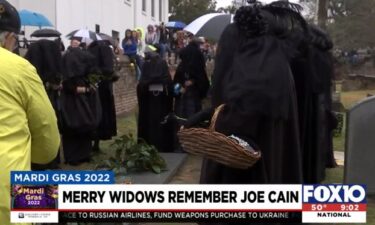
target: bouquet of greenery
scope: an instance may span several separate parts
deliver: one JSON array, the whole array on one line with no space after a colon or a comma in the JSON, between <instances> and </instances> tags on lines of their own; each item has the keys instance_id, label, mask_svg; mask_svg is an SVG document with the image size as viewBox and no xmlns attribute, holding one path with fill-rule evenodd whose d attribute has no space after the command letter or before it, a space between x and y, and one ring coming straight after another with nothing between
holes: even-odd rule
<instances>
[{"instance_id":1,"label":"bouquet of greenery","mask_svg":"<svg viewBox=\"0 0 375 225\"><path fill-rule=\"evenodd\" d=\"M166 170L167 166L165 160L161 157L159 153L155 147L147 144L144 140L135 140L131 134L129 135L124 135L114 141L111 146L115 151L115 156L103 161L103 163L97 166L96 169L108 169L112 170L116 173L121 174L126 174L130 171L152 171L158 174Z\"/></svg>"}]
</instances>

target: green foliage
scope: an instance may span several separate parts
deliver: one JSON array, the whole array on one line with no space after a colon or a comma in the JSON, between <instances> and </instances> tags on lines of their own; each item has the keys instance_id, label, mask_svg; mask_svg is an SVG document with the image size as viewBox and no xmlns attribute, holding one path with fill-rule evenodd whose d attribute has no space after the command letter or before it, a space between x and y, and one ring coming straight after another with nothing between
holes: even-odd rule
<instances>
[{"instance_id":1,"label":"green foliage","mask_svg":"<svg viewBox=\"0 0 375 225\"><path fill-rule=\"evenodd\" d=\"M109 169L113 170L116 174L126 174L130 171L152 171L158 174L165 170L166 170L167 166L165 161L154 146L149 145L143 140L136 141L131 134L127 135L124 135L115 140L111 145L115 152L115 156L103 161L96 169Z\"/></svg>"},{"instance_id":2,"label":"green foliage","mask_svg":"<svg viewBox=\"0 0 375 225\"><path fill-rule=\"evenodd\" d=\"M93 84L93 85L98 83L102 80L104 76L103 76L99 74L96 74L92 73L87 76L87 80L89 84Z\"/></svg>"},{"instance_id":3,"label":"green foliage","mask_svg":"<svg viewBox=\"0 0 375 225\"><path fill-rule=\"evenodd\" d=\"M212 0L171 0L169 1L170 11L171 15L169 19L171 21L182 21L188 24L194 20L195 19L205 14L215 12L216 8L216 1Z\"/></svg>"},{"instance_id":4,"label":"green foliage","mask_svg":"<svg viewBox=\"0 0 375 225\"><path fill-rule=\"evenodd\" d=\"M307 19L311 21L312 17L314 17L316 12L318 11L320 17L319 22L320 25L327 24L327 28L334 42L336 47L347 50L370 47L375 47L375 32L373 32L373 27L375 27L375 0L300 0L300 3L308 10L305 10ZM317 2L319 2L321 7L318 7ZM327 21L321 21L322 19Z\"/></svg>"},{"instance_id":5,"label":"green foliage","mask_svg":"<svg viewBox=\"0 0 375 225\"><path fill-rule=\"evenodd\" d=\"M227 7L222 7L218 8L217 12L231 14L235 14L235 13L237 9L237 7L236 6L232 4L233 5L225 6Z\"/></svg>"},{"instance_id":6,"label":"green foliage","mask_svg":"<svg viewBox=\"0 0 375 225\"><path fill-rule=\"evenodd\" d=\"M342 134L342 132L344 124L344 114L340 113L337 113L336 116L336 118L338 122L337 128L333 131L333 136L336 137L340 137Z\"/></svg>"},{"instance_id":7,"label":"green foliage","mask_svg":"<svg viewBox=\"0 0 375 225\"><path fill-rule=\"evenodd\" d=\"M333 38L335 45L343 49L349 50L354 49L370 47L375 47L375 32L373 32L373 27L375 27L375 0L342 0L338 1L330 0L330 8L331 22L328 26L328 29Z\"/></svg>"},{"instance_id":8,"label":"green foliage","mask_svg":"<svg viewBox=\"0 0 375 225\"><path fill-rule=\"evenodd\" d=\"M95 85L101 82L101 81L108 80L112 80L114 75L114 74L111 76L106 76L99 74L94 73L90 73L87 77L87 82L90 84Z\"/></svg>"}]
</instances>

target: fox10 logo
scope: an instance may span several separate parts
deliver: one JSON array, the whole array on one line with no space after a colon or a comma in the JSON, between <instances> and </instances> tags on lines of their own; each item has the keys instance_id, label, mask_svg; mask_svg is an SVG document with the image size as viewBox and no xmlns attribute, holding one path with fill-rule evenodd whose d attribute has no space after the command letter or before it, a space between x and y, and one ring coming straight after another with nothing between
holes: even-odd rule
<instances>
[{"instance_id":1,"label":"fox10 logo","mask_svg":"<svg viewBox=\"0 0 375 225\"><path fill-rule=\"evenodd\" d=\"M361 185L327 184L329 185L303 185L303 222L310 223L338 223L343 222L348 223L366 223L366 213L367 209L366 196L366 186Z\"/></svg>"}]
</instances>

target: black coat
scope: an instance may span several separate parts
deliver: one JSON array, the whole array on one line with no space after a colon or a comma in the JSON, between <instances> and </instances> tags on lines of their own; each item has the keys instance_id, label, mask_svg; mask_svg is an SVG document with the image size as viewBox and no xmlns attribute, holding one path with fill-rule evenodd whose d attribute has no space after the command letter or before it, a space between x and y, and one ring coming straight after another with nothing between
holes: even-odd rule
<instances>
[{"instance_id":1,"label":"black coat","mask_svg":"<svg viewBox=\"0 0 375 225\"><path fill-rule=\"evenodd\" d=\"M31 44L25 56L25 57L36 69L38 74L42 80L45 85L48 82L54 84L60 84L62 77L61 72L62 74L62 58L60 50L58 45L54 41L46 40L40 40Z\"/></svg>"},{"instance_id":2,"label":"black coat","mask_svg":"<svg viewBox=\"0 0 375 225\"><path fill-rule=\"evenodd\" d=\"M63 57L63 72L64 78L63 85L63 89L61 93L61 99L63 134L68 135L72 135L77 134L90 136L96 130L101 118L101 108L99 96L97 91L91 89L91 91L87 93L77 93L77 87L85 87L90 89L90 83L88 77L95 65L94 56L87 52L77 48L68 51Z\"/></svg>"},{"instance_id":3,"label":"black coat","mask_svg":"<svg viewBox=\"0 0 375 225\"><path fill-rule=\"evenodd\" d=\"M217 107L221 104L226 104L225 110L219 115L216 126L216 130L227 135L233 134L244 137L256 145L262 152L262 157L253 167L246 170L240 170L231 168L206 159L203 163L201 178L201 183L218 184L253 184L262 183L267 184L302 183L302 175L301 148L300 150L296 95L293 78L289 68L287 59L283 53L282 42L273 36L264 36L252 39L247 39L241 35L235 23L226 28L219 42L219 52L216 59L213 81L213 106ZM231 44L231 40L238 40L236 45Z\"/></svg>"},{"instance_id":4,"label":"black coat","mask_svg":"<svg viewBox=\"0 0 375 225\"><path fill-rule=\"evenodd\" d=\"M25 56L26 59L36 68L37 72L41 79L46 89L46 91L57 116L59 128L61 129L60 105L59 98L59 90L52 87L52 85L59 86L62 80L62 58L60 50L58 46L54 41L46 40L40 40L31 44Z\"/></svg>"},{"instance_id":5,"label":"black coat","mask_svg":"<svg viewBox=\"0 0 375 225\"><path fill-rule=\"evenodd\" d=\"M322 182L325 177L326 164L330 167L334 166L332 136L332 131L334 128L335 119L331 111L331 82L333 71L332 57L328 51L332 48L332 44L327 36L322 33L316 33L315 27L310 27L310 31L309 36L304 35L300 40L295 42L298 53L291 61L291 66L296 84L297 90L301 147L303 151L303 165L304 183L309 183L313 184Z\"/></svg>"},{"instance_id":6,"label":"black coat","mask_svg":"<svg viewBox=\"0 0 375 225\"><path fill-rule=\"evenodd\" d=\"M138 131L138 138L145 140L149 144L153 145L161 152L172 152L174 143L174 129L167 125L163 125L162 123L167 115L172 112L173 98L171 87L172 83L167 63L161 59L159 55L155 53L151 53L146 56L142 71L142 76L137 87L137 93L139 110ZM153 85L159 85L162 89L159 91L151 89Z\"/></svg>"},{"instance_id":7,"label":"black coat","mask_svg":"<svg viewBox=\"0 0 375 225\"><path fill-rule=\"evenodd\" d=\"M117 129L116 114L115 101L113 93L113 86L114 64L114 55L112 49L104 41L98 41L93 43L89 46L88 50L95 58L95 66L94 66L98 73L104 76L98 84L98 91L101 104L102 114L101 119L96 132L95 137L96 139L105 140L111 139L112 137L117 135Z\"/></svg>"},{"instance_id":8,"label":"black coat","mask_svg":"<svg viewBox=\"0 0 375 225\"><path fill-rule=\"evenodd\" d=\"M192 42L182 50L179 55L181 59L181 63L177 67L173 82L174 85L178 84L185 89L185 93L178 94L176 98L174 110L177 115L181 117L187 118L195 113L199 112L202 108L202 99L206 97L209 87L209 80L208 80L205 68L205 62L203 54L200 49L198 44L196 42ZM193 85L186 87L185 82L189 80L192 81Z\"/></svg>"},{"instance_id":9,"label":"black coat","mask_svg":"<svg viewBox=\"0 0 375 225\"><path fill-rule=\"evenodd\" d=\"M209 86L209 81L206 72L205 67L206 69L205 63L204 56L199 47L197 43L192 42L182 50L179 55L181 59L181 63L178 66L173 80L174 84L179 83L183 87L185 87L185 81L189 80L193 80L193 86L189 87L189 91L196 92L198 97L202 99L206 97Z\"/></svg>"}]
</instances>

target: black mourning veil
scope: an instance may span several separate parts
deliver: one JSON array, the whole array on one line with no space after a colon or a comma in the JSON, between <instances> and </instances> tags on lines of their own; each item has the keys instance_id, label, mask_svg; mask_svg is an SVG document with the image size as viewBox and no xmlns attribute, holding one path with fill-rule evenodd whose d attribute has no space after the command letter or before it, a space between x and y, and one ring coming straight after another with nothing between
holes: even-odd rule
<instances>
[{"instance_id":1,"label":"black mourning veil","mask_svg":"<svg viewBox=\"0 0 375 225\"><path fill-rule=\"evenodd\" d=\"M213 104L215 107L223 103L229 105L233 104L237 106L243 114L249 115L253 114L262 115L273 118L286 119L288 114L293 89L291 89L291 70L289 64L289 59L295 55L299 46L294 44L295 40L303 39L304 33L308 32L307 26L304 20L299 13L300 7L295 4L284 2L275 2L264 6L259 3L252 4L249 6L241 7L237 12L235 16L235 23L229 25L224 31L219 42L213 81Z\"/></svg>"}]
</instances>

